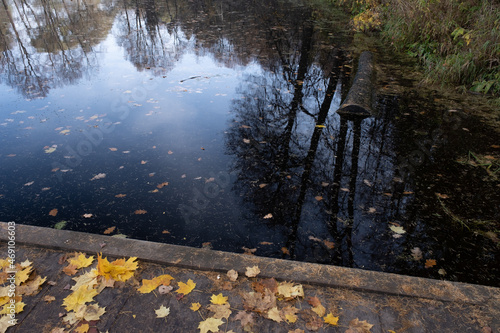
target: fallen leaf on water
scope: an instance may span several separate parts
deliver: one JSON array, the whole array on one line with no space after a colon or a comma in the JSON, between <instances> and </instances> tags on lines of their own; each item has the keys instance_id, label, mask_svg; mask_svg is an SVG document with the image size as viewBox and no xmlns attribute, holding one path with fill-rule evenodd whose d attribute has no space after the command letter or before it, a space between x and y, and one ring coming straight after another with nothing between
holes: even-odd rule
<instances>
[{"instance_id":1,"label":"fallen leaf on water","mask_svg":"<svg viewBox=\"0 0 500 333\"><path fill-rule=\"evenodd\" d=\"M126 197L126 194L118 194L114 196L117 198L122 198Z\"/></svg>"},{"instance_id":2,"label":"fallen leaf on water","mask_svg":"<svg viewBox=\"0 0 500 333\"><path fill-rule=\"evenodd\" d=\"M347 188L342 188L340 190L345 192L349 192L351 191Z\"/></svg>"},{"instance_id":3,"label":"fallen leaf on water","mask_svg":"<svg viewBox=\"0 0 500 333\"><path fill-rule=\"evenodd\" d=\"M242 248L245 252L243 253L246 255L254 255L254 254L257 250L257 248L253 248L251 249L246 247L242 247Z\"/></svg>"},{"instance_id":4,"label":"fallen leaf on water","mask_svg":"<svg viewBox=\"0 0 500 333\"><path fill-rule=\"evenodd\" d=\"M87 213L82 215L84 216L82 217L86 218L90 218L94 215L90 213Z\"/></svg>"},{"instance_id":5,"label":"fallen leaf on water","mask_svg":"<svg viewBox=\"0 0 500 333\"><path fill-rule=\"evenodd\" d=\"M49 213L50 216L56 216L58 213L58 209L52 209Z\"/></svg>"},{"instance_id":6,"label":"fallen leaf on water","mask_svg":"<svg viewBox=\"0 0 500 333\"><path fill-rule=\"evenodd\" d=\"M330 185L329 184L328 182L322 182L321 185L322 187L326 187Z\"/></svg>"},{"instance_id":7,"label":"fallen leaf on water","mask_svg":"<svg viewBox=\"0 0 500 333\"><path fill-rule=\"evenodd\" d=\"M447 274L445 270L442 268L438 270L438 274L442 275L443 276Z\"/></svg>"},{"instance_id":8,"label":"fallen leaf on water","mask_svg":"<svg viewBox=\"0 0 500 333\"><path fill-rule=\"evenodd\" d=\"M34 182L35 181L32 181L25 183L24 186L31 186Z\"/></svg>"},{"instance_id":9,"label":"fallen leaf on water","mask_svg":"<svg viewBox=\"0 0 500 333\"><path fill-rule=\"evenodd\" d=\"M245 275L248 277L256 277L260 272L260 270L258 266L254 266L252 267L246 267L246 270Z\"/></svg>"},{"instance_id":10,"label":"fallen leaf on water","mask_svg":"<svg viewBox=\"0 0 500 333\"><path fill-rule=\"evenodd\" d=\"M335 247L335 243L331 241L327 240L324 240L323 242L325 246L329 249L333 249Z\"/></svg>"},{"instance_id":11,"label":"fallen leaf on water","mask_svg":"<svg viewBox=\"0 0 500 333\"><path fill-rule=\"evenodd\" d=\"M321 196L315 196L315 198L318 202L319 201L323 200L323 197Z\"/></svg>"},{"instance_id":12,"label":"fallen leaf on water","mask_svg":"<svg viewBox=\"0 0 500 333\"><path fill-rule=\"evenodd\" d=\"M67 223L67 221L63 220L59 222L54 225L54 229L60 230L64 228Z\"/></svg>"},{"instance_id":13,"label":"fallen leaf on water","mask_svg":"<svg viewBox=\"0 0 500 333\"><path fill-rule=\"evenodd\" d=\"M288 255L290 255L290 253L288 249L289 248L283 247L282 246L281 251L282 253Z\"/></svg>"},{"instance_id":14,"label":"fallen leaf on water","mask_svg":"<svg viewBox=\"0 0 500 333\"><path fill-rule=\"evenodd\" d=\"M164 187L169 185L169 182L165 182L158 184L157 187L158 188L160 189Z\"/></svg>"},{"instance_id":15,"label":"fallen leaf on water","mask_svg":"<svg viewBox=\"0 0 500 333\"><path fill-rule=\"evenodd\" d=\"M403 194L405 195L409 195L415 193L411 191L404 191Z\"/></svg>"},{"instance_id":16,"label":"fallen leaf on water","mask_svg":"<svg viewBox=\"0 0 500 333\"><path fill-rule=\"evenodd\" d=\"M368 210L368 213L375 213L376 212L376 208L372 207L371 206Z\"/></svg>"},{"instance_id":17,"label":"fallen leaf on water","mask_svg":"<svg viewBox=\"0 0 500 333\"><path fill-rule=\"evenodd\" d=\"M449 196L445 194L437 193L435 193L439 198L444 199L445 199L449 198Z\"/></svg>"},{"instance_id":18,"label":"fallen leaf on water","mask_svg":"<svg viewBox=\"0 0 500 333\"><path fill-rule=\"evenodd\" d=\"M267 219L271 218L274 216L270 213L266 215L262 218Z\"/></svg>"},{"instance_id":19,"label":"fallen leaf on water","mask_svg":"<svg viewBox=\"0 0 500 333\"><path fill-rule=\"evenodd\" d=\"M263 183L258 186L261 188L263 188L267 186L268 184Z\"/></svg>"},{"instance_id":20,"label":"fallen leaf on water","mask_svg":"<svg viewBox=\"0 0 500 333\"><path fill-rule=\"evenodd\" d=\"M155 310L155 312L157 316L156 318L164 318L168 316L170 312L170 308L167 308L163 305L161 305L160 308Z\"/></svg>"},{"instance_id":21,"label":"fallen leaf on water","mask_svg":"<svg viewBox=\"0 0 500 333\"><path fill-rule=\"evenodd\" d=\"M147 163L147 161L143 160L141 160L141 164L143 165Z\"/></svg>"},{"instance_id":22,"label":"fallen leaf on water","mask_svg":"<svg viewBox=\"0 0 500 333\"><path fill-rule=\"evenodd\" d=\"M320 124L319 124L314 127L318 128L324 128L327 126Z\"/></svg>"},{"instance_id":23,"label":"fallen leaf on water","mask_svg":"<svg viewBox=\"0 0 500 333\"><path fill-rule=\"evenodd\" d=\"M111 234L116 228L116 226L113 226L108 228L102 233L107 234Z\"/></svg>"},{"instance_id":24,"label":"fallen leaf on water","mask_svg":"<svg viewBox=\"0 0 500 333\"><path fill-rule=\"evenodd\" d=\"M394 232L397 234L403 234L407 232L403 229L404 228L400 226L390 225L389 228Z\"/></svg>"},{"instance_id":25,"label":"fallen leaf on water","mask_svg":"<svg viewBox=\"0 0 500 333\"><path fill-rule=\"evenodd\" d=\"M171 233L167 230L163 230L162 233L163 234L169 234Z\"/></svg>"},{"instance_id":26,"label":"fallen leaf on water","mask_svg":"<svg viewBox=\"0 0 500 333\"><path fill-rule=\"evenodd\" d=\"M56 152L56 147L51 147L44 150L44 152L48 154L53 153L55 150Z\"/></svg>"},{"instance_id":27,"label":"fallen leaf on water","mask_svg":"<svg viewBox=\"0 0 500 333\"><path fill-rule=\"evenodd\" d=\"M195 288L196 284L190 278L187 282L187 283L182 282L178 282L179 289L176 292L180 294L186 295L188 294Z\"/></svg>"},{"instance_id":28,"label":"fallen leaf on water","mask_svg":"<svg viewBox=\"0 0 500 333\"><path fill-rule=\"evenodd\" d=\"M100 173L96 175L90 179L91 181L105 178L106 176L106 174L104 173Z\"/></svg>"},{"instance_id":29,"label":"fallen leaf on water","mask_svg":"<svg viewBox=\"0 0 500 333\"><path fill-rule=\"evenodd\" d=\"M169 155L174 153L170 150L168 152Z\"/></svg>"},{"instance_id":30,"label":"fallen leaf on water","mask_svg":"<svg viewBox=\"0 0 500 333\"><path fill-rule=\"evenodd\" d=\"M248 129L251 128L250 126L246 125L242 125L239 127L244 128Z\"/></svg>"},{"instance_id":31,"label":"fallen leaf on water","mask_svg":"<svg viewBox=\"0 0 500 333\"><path fill-rule=\"evenodd\" d=\"M416 248L411 249L411 254L414 260L418 261L422 259L423 256L422 253L421 249L418 247L414 247Z\"/></svg>"},{"instance_id":32,"label":"fallen leaf on water","mask_svg":"<svg viewBox=\"0 0 500 333\"><path fill-rule=\"evenodd\" d=\"M148 212L145 210L140 210L142 209L134 211L134 214L138 215L145 214Z\"/></svg>"},{"instance_id":33,"label":"fallen leaf on water","mask_svg":"<svg viewBox=\"0 0 500 333\"><path fill-rule=\"evenodd\" d=\"M251 141L249 139L245 139L244 137L243 141L244 143L249 144Z\"/></svg>"},{"instance_id":34,"label":"fallen leaf on water","mask_svg":"<svg viewBox=\"0 0 500 333\"><path fill-rule=\"evenodd\" d=\"M108 149L111 151L117 151L117 148L111 147Z\"/></svg>"},{"instance_id":35,"label":"fallen leaf on water","mask_svg":"<svg viewBox=\"0 0 500 333\"><path fill-rule=\"evenodd\" d=\"M263 241L258 244L262 245L270 245L274 244L271 242Z\"/></svg>"},{"instance_id":36,"label":"fallen leaf on water","mask_svg":"<svg viewBox=\"0 0 500 333\"><path fill-rule=\"evenodd\" d=\"M499 149L500 147L500 145L491 145L490 147L492 148Z\"/></svg>"},{"instance_id":37,"label":"fallen leaf on water","mask_svg":"<svg viewBox=\"0 0 500 333\"><path fill-rule=\"evenodd\" d=\"M436 265L437 263L435 259L427 259L425 263L425 268L430 268Z\"/></svg>"}]
</instances>

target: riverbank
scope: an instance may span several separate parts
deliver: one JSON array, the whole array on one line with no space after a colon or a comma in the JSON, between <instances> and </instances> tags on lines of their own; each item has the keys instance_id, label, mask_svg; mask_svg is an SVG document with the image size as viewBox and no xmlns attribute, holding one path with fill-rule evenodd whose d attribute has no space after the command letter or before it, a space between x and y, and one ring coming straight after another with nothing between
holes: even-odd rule
<instances>
[{"instance_id":1,"label":"riverbank","mask_svg":"<svg viewBox=\"0 0 500 333\"><path fill-rule=\"evenodd\" d=\"M456 1L452 0L428 1L406 0L402 1L390 0L328 0L329 3L339 5L346 9L352 16L351 24L354 30L368 33L379 31L386 44L399 52L407 54L419 61L426 82L452 86L459 92L478 93L487 95L493 105L500 106L500 19L500 5L489 0Z\"/></svg>"}]
</instances>

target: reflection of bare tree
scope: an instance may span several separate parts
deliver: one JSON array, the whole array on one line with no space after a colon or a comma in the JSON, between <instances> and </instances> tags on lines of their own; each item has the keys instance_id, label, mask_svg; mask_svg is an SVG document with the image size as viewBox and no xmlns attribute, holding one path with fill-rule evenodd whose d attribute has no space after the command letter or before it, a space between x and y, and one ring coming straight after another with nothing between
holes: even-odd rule
<instances>
[{"instance_id":1,"label":"reflection of bare tree","mask_svg":"<svg viewBox=\"0 0 500 333\"><path fill-rule=\"evenodd\" d=\"M97 62L92 45L95 45L107 35L112 23L113 6L104 2L98 3L83 0L75 1L62 0L58 1L42 0L31 1L23 0L2 0L2 16L7 17L8 27L0 33L3 41L1 64L2 74L0 80L16 88L27 97L41 97L46 96L50 88L72 83L81 78L85 71L91 70L97 66ZM6 36L12 36L13 41L9 43Z\"/></svg>"}]
</instances>

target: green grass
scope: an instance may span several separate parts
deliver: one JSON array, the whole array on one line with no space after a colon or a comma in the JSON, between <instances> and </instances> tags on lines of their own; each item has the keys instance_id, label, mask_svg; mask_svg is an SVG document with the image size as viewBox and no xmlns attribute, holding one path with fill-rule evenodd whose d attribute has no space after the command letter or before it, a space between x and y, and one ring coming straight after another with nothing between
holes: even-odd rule
<instances>
[{"instance_id":1,"label":"green grass","mask_svg":"<svg viewBox=\"0 0 500 333\"><path fill-rule=\"evenodd\" d=\"M418 59L424 70L428 82L459 86L462 91L473 91L493 96L500 104L500 4L495 0L331 0L332 3L343 5L353 16L353 26L359 30L380 30L384 40L398 50ZM374 18L380 20L380 24L368 25L362 23Z\"/></svg>"}]
</instances>

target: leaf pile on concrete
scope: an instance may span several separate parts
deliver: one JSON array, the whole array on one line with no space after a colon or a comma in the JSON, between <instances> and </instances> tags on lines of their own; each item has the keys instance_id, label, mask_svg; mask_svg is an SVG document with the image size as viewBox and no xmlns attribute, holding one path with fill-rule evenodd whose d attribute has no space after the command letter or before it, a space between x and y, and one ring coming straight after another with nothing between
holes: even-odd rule
<instances>
[{"instance_id":1,"label":"leaf pile on concrete","mask_svg":"<svg viewBox=\"0 0 500 333\"><path fill-rule=\"evenodd\" d=\"M330 326L345 327L345 333L369 333L373 325L355 318L345 326L339 325L339 316L335 316L336 310L328 309L317 296L305 296L303 286L294 282L284 281L279 282L273 278L257 278L260 272L259 266L246 267L245 274L251 283L252 291L242 291L243 309L231 308L230 296L225 296L223 292L211 295L210 304L190 303L189 309L199 314L201 319L197 327L200 333L217 332L221 331L229 333L234 332L223 327L229 320L239 322L243 331L252 332L258 330L255 320L259 317L286 325L302 323L308 331L315 331ZM106 312L106 308L100 306L94 298L106 288L114 288L116 283L123 283L134 280L138 294L148 294L153 292L161 294L170 294L178 300L190 297L190 293L196 288L196 282L191 279L184 281L176 281L175 293L170 293L175 290L171 283L175 278L168 274L163 274L149 279L143 278L139 284L134 277L139 266L136 257L118 259L111 262L100 254L97 255L97 264L94 257L80 252L62 256L59 263L67 265L61 271L73 277L74 284L68 285L69 295L63 299L61 305L67 312L60 314L65 327L54 328L51 333L87 333L90 329L90 324L100 320ZM17 286L16 313L22 311L24 304L21 300L22 295L35 295L46 279L34 274L31 262L27 261L17 265L16 282ZM5 332L10 325L7 317L9 300L8 285L0 288L0 299L3 315L0 319L0 333ZM155 313L157 320L164 320L168 328L168 318L172 310L159 301L149 309ZM235 270L229 270L227 274L226 287L229 283L229 290L237 286L241 279ZM6 260L1 261L0 281L4 284L9 283L6 268L11 264ZM56 301L54 296L45 296L44 301L49 302ZM305 332L297 328L288 330L293 333ZM301 302L306 298L307 304Z\"/></svg>"}]
</instances>

